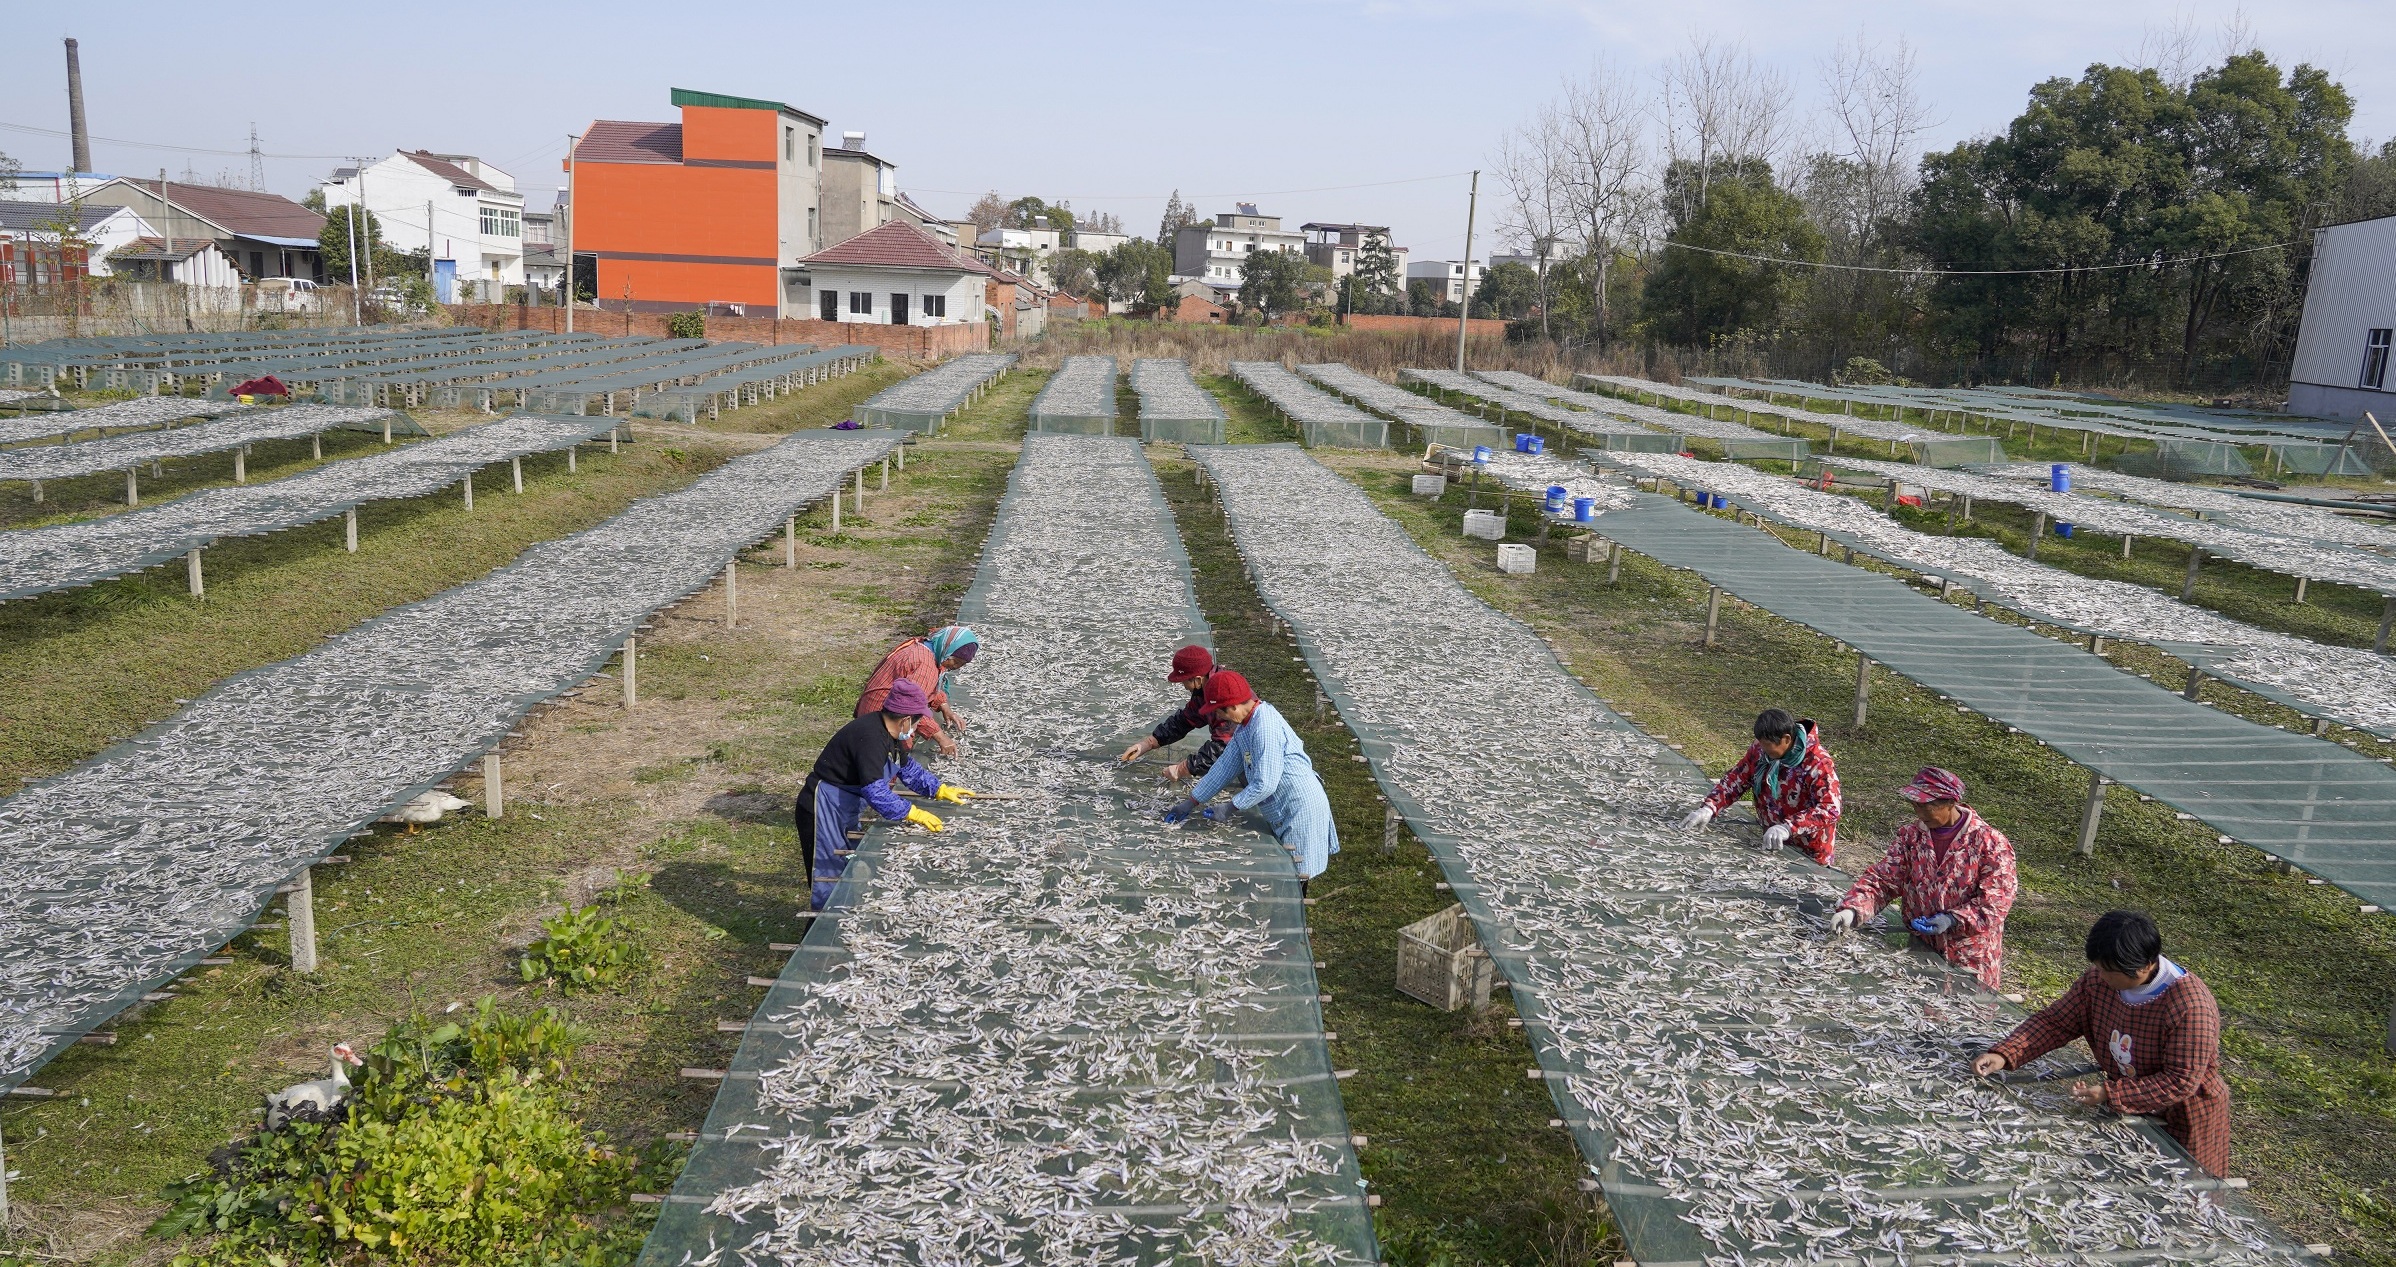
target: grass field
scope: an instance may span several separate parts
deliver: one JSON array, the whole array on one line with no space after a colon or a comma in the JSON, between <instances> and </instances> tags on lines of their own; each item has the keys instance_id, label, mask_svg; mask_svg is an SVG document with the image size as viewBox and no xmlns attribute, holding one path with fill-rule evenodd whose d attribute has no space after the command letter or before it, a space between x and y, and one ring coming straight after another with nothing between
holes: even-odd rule
<instances>
[{"instance_id":1,"label":"grass field","mask_svg":"<svg viewBox=\"0 0 2396 1267\"><path fill-rule=\"evenodd\" d=\"M2302 1240L2329 1242L2362 1263L2396 1263L2396 1222L2386 1202L2396 1175L2396 1070L2382 1048L2396 940L2385 919L2357 915L2352 899L2273 872L2253 850L2217 844L2212 831L2119 788L2112 794L2094 859L2077 857L2074 836L2086 774L2032 740L1948 705L1885 672L1875 675L1871 721L1860 731L1846 724L1854 662L1824 638L1740 604L1725 603L1722 646L1700 650L1704 583L1632 555L1617 586L1605 585L1604 570L1566 562L1560 543L1544 551L1534 576L1499 575L1489 546L1460 537L1460 492L1435 505L1406 495L1402 465L1386 457L1318 454L1348 475L1484 598L1556 640L1576 674L1649 732L1681 745L1707 769L1722 770L1743 750L1754 711L1775 704L1818 719L1839 762L1848 803L1839 864L1854 871L1879 853L1907 811L1894 792L1921 764L1941 764L1965 778L1972 803L2012 838L2019 853L2023 892L2008 924L2007 986L2041 1001L2059 992L2081 968L2080 939L2093 915L2121 905L2149 910L2165 930L2170 953L2209 981L2224 1006L2226 1068L2235 1096L2234 1172L2252 1178L2252 1195ZM1528 513L1517 515L1512 539L1527 540L1533 524Z\"/></svg>"}]
</instances>

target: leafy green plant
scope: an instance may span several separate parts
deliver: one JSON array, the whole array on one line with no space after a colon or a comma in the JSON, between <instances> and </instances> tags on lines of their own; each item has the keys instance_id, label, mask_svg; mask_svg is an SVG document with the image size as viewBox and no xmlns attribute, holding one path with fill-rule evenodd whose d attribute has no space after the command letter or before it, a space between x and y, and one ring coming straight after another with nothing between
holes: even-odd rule
<instances>
[{"instance_id":1,"label":"leafy green plant","mask_svg":"<svg viewBox=\"0 0 2396 1267\"><path fill-rule=\"evenodd\" d=\"M699 311L668 314L663 325L667 337L677 339L695 339L704 338L706 333L706 315Z\"/></svg>"},{"instance_id":2,"label":"leafy green plant","mask_svg":"<svg viewBox=\"0 0 2396 1267\"><path fill-rule=\"evenodd\" d=\"M511 1015L486 996L464 1022L410 1016L373 1045L337 1120L297 1121L257 1134L219 1156L217 1170L168 1187L169 1211L149 1229L155 1237L213 1235L213 1241L175 1256L176 1267L377 1262L416 1265L470 1263L520 1267L629 1263L645 1230L634 1220L612 1217L632 1193L670 1186L682 1154L674 1147L631 1157L582 1127L569 1110L569 1062L584 1035L553 1008Z\"/></svg>"},{"instance_id":3,"label":"leafy green plant","mask_svg":"<svg viewBox=\"0 0 2396 1267\"><path fill-rule=\"evenodd\" d=\"M634 951L625 941L622 921L600 914L596 905L572 908L542 923L543 936L530 945L518 966L526 983L552 979L565 991L611 987L621 982L634 964Z\"/></svg>"}]
</instances>

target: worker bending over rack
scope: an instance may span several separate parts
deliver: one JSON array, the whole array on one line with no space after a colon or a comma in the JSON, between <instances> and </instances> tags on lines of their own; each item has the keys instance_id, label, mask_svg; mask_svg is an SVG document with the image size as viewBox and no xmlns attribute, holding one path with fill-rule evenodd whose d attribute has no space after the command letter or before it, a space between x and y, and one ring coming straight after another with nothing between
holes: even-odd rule
<instances>
[{"instance_id":1,"label":"worker bending over rack","mask_svg":"<svg viewBox=\"0 0 2396 1267\"><path fill-rule=\"evenodd\" d=\"M1207 684L1217 675L1228 671L1217 665L1207 647L1188 646L1178 649L1172 659L1167 682L1186 688L1187 700L1153 729L1152 733L1126 748L1118 760L1125 763L1178 742L1202 726L1208 729L1208 739L1191 755L1166 767L1165 776L1172 781L1205 776L1228 745L1237 727L1219 715L1209 717L1204 699Z\"/></svg>"},{"instance_id":2,"label":"worker bending over rack","mask_svg":"<svg viewBox=\"0 0 2396 1267\"><path fill-rule=\"evenodd\" d=\"M1753 727L1754 743L1697 807L1680 821L1682 831L1698 831L1752 787L1758 817L1765 827L1764 844L1768 849L1792 844L1825 866L1832 864L1836 830L1842 809L1840 785L1833 758L1821 741L1815 721L1796 718L1781 708L1769 708L1758 714Z\"/></svg>"},{"instance_id":3,"label":"worker bending over rack","mask_svg":"<svg viewBox=\"0 0 2396 1267\"><path fill-rule=\"evenodd\" d=\"M2078 1103L2126 1114L2154 1116L2210 1175L2222 1177L2228 1169L2230 1133L2229 1089L2219 1070L2220 1017L2215 997L2200 979L2163 956L2159 930L2145 913L2116 910L2100 916L2086 937L2085 952L2090 966L2060 999L2037 1012L1974 1061L1974 1072L1983 1077L2024 1065L2079 1038L2088 1044L2106 1081L2074 1083L2069 1092Z\"/></svg>"},{"instance_id":4,"label":"worker bending over rack","mask_svg":"<svg viewBox=\"0 0 2396 1267\"><path fill-rule=\"evenodd\" d=\"M862 717L882 706L886 695L896 681L907 680L917 684L934 715L926 714L920 727L921 733L935 742L944 758L957 756L958 744L939 722L942 718L958 735L965 731L965 722L951 704L947 692L951 674L973 660L978 652L979 638L969 627L949 624L924 636L905 640L889 651L869 676L855 709L854 716Z\"/></svg>"},{"instance_id":5,"label":"worker bending over rack","mask_svg":"<svg viewBox=\"0 0 2396 1267\"><path fill-rule=\"evenodd\" d=\"M923 691L913 680L901 679L889 688L876 711L851 721L833 736L816 761L794 805L794 819L807 860L811 909L821 911L844 869L851 850L847 834L859 827L863 810L869 806L885 820L910 822L936 832L943 829L942 819L908 803L892 786L899 783L920 795L960 804L976 795L967 789L941 782L916 761L906 746L930 710Z\"/></svg>"},{"instance_id":6,"label":"worker bending over rack","mask_svg":"<svg viewBox=\"0 0 2396 1267\"><path fill-rule=\"evenodd\" d=\"M1916 945L1941 953L1952 964L1971 971L1992 991L1999 988L2003 948L2003 924L2018 892L2015 854L2007 837L1963 803L1964 787L1959 777L1942 768L1926 767L1899 794L1914 804L1915 820L1900 827L1889 852L1859 875L1830 918L1829 931L1835 938L1876 914L1893 898L1900 900Z\"/></svg>"},{"instance_id":7,"label":"worker bending over rack","mask_svg":"<svg viewBox=\"0 0 2396 1267\"><path fill-rule=\"evenodd\" d=\"M1164 814L1167 822L1180 823L1225 789L1236 774L1246 783L1231 803L1236 810L1257 809L1292 856L1302 885L1327 868L1329 856L1340 849L1327 795L1302 742L1276 708L1256 698L1245 677L1227 669L1213 674L1202 697L1207 714L1230 722L1235 732L1220 756L1184 799Z\"/></svg>"}]
</instances>

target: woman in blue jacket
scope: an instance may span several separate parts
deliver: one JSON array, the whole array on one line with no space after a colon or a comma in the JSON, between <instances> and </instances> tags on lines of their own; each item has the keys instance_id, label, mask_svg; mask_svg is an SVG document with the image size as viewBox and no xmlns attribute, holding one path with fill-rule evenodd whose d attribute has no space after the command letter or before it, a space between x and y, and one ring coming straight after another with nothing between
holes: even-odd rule
<instances>
[{"instance_id":1,"label":"woman in blue jacket","mask_svg":"<svg viewBox=\"0 0 2396 1267\"><path fill-rule=\"evenodd\" d=\"M1220 670L1208 680L1204 702L1209 712L1239 727L1232 739L1189 796L1165 815L1169 822L1180 822L1228 787L1235 773L1246 785L1233 799L1234 808L1259 812L1291 855L1302 882L1322 873L1339 844L1327 795L1300 739L1275 707L1256 698L1244 675Z\"/></svg>"}]
</instances>

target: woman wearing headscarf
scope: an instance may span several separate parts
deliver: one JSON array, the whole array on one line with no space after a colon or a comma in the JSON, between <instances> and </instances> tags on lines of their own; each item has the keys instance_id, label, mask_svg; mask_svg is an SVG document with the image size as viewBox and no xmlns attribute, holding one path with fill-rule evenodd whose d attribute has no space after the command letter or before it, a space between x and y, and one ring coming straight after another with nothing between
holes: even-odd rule
<instances>
[{"instance_id":1,"label":"woman wearing headscarf","mask_svg":"<svg viewBox=\"0 0 2396 1267\"><path fill-rule=\"evenodd\" d=\"M1683 831L1698 831L1752 788L1758 819L1765 825L1764 844L1769 848L1792 846L1804 851L1816 862L1830 866L1834 855L1837 825L1842 813L1841 789L1835 765L1812 720L1797 718L1777 707L1761 711L1753 725L1754 744L1712 789L1704 801L1679 822Z\"/></svg>"},{"instance_id":2,"label":"woman wearing headscarf","mask_svg":"<svg viewBox=\"0 0 2396 1267\"><path fill-rule=\"evenodd\" d=\"M1242 674L1223 669L1208 679L1203 700L1209 713L1238 727L1227 746L1186 798L1165 814L1167 822L1181 822L1228 787L1235 774L1246 784L1232 800L1233 808L1260 812L1292 857L1302 883L1321 873L1339 846L1327 794L1300 739L1275 707L1258 699Z\"/></svg>"},{"instance_id":3,"label":"woman wearing headscarf","mask_svg":"<svg viewBox=\"0 0 2396 1267\"><path fill-rule=\"evenodd\" d=\"M1915 806L1915 821L1902 824L1888 853L1859 875L1830 918L1830 933L1837 937L1875 914L1893 898L1900 900L1916 945L1941 953L1950 963L1975 973L1988 989L2000 988L2004 922L2018 892L2015 854L2008 838L1963 802L1965 788L1959 777L1942 768L1926 767L1899 793Z\"/></svg>"},{"instance_id":4,"label":"woman wearing headscarf","mask_svg":"<svg viewBox=\"0 0 2396 1267\"><path fill-rule=\"evenodd\" d=\"M972 661L978 652L979 638L969 627L948 624L924 636L906 640L887 653L867 680L853 714L859 718L880 708L891 687L898 681L911 681L921 690L932 712L921 720L920 733L934 741L943 756L954 757L959 749L950 731L962 734L966 728L962 718L951 705L947 693L950 674Z\"/></svg>"}]
</instances>

